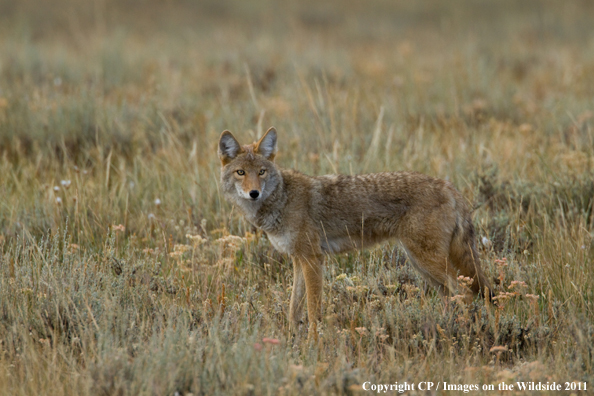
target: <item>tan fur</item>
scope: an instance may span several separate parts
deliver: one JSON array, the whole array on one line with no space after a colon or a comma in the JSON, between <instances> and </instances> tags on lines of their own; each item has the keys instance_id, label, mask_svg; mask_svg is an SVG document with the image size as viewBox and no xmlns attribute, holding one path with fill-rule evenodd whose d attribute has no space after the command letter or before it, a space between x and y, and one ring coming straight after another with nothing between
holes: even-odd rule
<instances>
[{"instance_id":1,"label":"tan fur","mask_svg":"<svg viewBox=\"0 0 594 396\"><path fill-rule=\"evenodd\" d=\"M290 319L293 326L299 323L306 295L309 322L314 328L321 315L324 253L339 253L371 246L388 239L397 239L402 243L414 265L429 283L445 293L453 292L459 274L475 279L471 291L477 295L490 285L481 270L470 213L463 197L449 182L414 172L392 172L350 176L342 175L310 176L277 167L273 161L276 154L276 131L272 127L258 142L242 147L228 130L222 133L219 145L219 156L222 162L221 179L222 189L227 199L238 206L249 222L265 231L274 247L293 258L294 282L290 306ZM256 186L261 188L259 198L255 200L240 193ZM237 171L245 171L245 176L238 176Z\"/></svg>"}]
</instances>

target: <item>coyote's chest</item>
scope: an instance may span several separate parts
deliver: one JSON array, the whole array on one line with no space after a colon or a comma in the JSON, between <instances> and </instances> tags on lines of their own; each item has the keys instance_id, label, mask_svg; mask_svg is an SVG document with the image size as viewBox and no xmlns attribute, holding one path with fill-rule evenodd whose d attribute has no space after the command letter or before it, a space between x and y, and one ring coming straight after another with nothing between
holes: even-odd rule
<instances>
[{"instance_id":1,"label":"coyote's chest","mask_svg":"<svg viewBox=\"0 0 594 396\"><path fill-rule=\"evenodd\" d=\"M292 254L295 244L295 234L289 231L285 231L285 232L273 234L274 233L267 233L268 238L276 250L282 253L288 254Z\"/></svg>"}]
</instances>

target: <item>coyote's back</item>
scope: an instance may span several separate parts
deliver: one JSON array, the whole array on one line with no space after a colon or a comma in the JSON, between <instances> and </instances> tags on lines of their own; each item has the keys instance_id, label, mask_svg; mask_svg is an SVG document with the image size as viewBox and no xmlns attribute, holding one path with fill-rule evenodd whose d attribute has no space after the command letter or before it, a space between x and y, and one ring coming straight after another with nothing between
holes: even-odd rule
<instances>
[{"instance_id":1,"label":"coyote's back","mask_svg":"<svg viewBox=\"0 0 594 396\"><path fill-rule=\"evenodd\" d=\"M351 176L343 175L331 175L315 177L306 176L293 171L282 171L281 174L287 185L297 185L306 190L297 196L304 196L308 206L307 214L320 237L320 247L324 252L337 253L368 247L389 239L397 239L403 244L413 264L431 284L445 291L452 288L452 283L459 274L474 279L472 289L476 294L486 286L490 287L480 268L480 262L475 246L475 236L469 210L463 197L449 182L414 172L390 172Z\"/></svg>"},{"instance_id":2,"label":"coyote's back","mask_svg":"<svg viewBox=\"0 0 594 396\"><path fill-rule=\"evenodd\" d=\"M226 198L238 206L248 221L265 231L275 248L292 256L294 269L294 283L291 301L291 323L298 324L306 293L310 324L321 318L322 266L325 252L338 253L357 248L364 248L388 239L398 239L405 248L413 264L429 283L446 293L455 291L457 277L461 275L472 279L471 292L478 294L490 286L480 267L470 212L463 197L449 182L414 172L395 172L351 176L331 175L314 177L277 167L274 162L277 150L277 133L272 127L257 143L241 146L229 131L223 132L219 142L219 155L222 164L221 175L222 190Z\"/></svg>"}]
</instances>

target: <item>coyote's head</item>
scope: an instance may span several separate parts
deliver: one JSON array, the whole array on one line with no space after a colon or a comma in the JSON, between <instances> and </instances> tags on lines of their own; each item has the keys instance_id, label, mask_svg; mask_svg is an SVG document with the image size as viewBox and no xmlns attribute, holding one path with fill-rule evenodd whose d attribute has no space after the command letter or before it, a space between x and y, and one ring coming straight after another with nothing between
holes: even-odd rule
<instances>
[{"instance_id":1,"label":"coyote's head","mask_svg":"<svg viewBox=\"0 0 594 396\"><path fill-rule=\"evenodd\" d=\"M241 146L230 131L224 131L220 136L218 154L222 164L221 177L223 190L226 196L239 203L261 201L267 198L277 186L280 180L279 173L273 161L277 151L277 134L275 128L270 128L259 141L248 145Z\"/></svg>"}]
</instances>

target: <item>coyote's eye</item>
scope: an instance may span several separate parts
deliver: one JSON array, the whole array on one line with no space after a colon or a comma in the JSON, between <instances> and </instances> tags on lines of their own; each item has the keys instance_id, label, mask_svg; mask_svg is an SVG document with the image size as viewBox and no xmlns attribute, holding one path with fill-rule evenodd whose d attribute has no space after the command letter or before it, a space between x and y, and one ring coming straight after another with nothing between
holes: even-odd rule
<instances>
[{"instance_id":1,"label":"coyote's eye","mask_svg":"<svg viewBox=\"0 0 594 396\"><path fill-rule=\"evenodd\" d=\"M264 175L266 171L267 170L264 169L260 170L259 175Z\"/></svg>"},{"instance_id":2,"label":"coyote's eye","mask_svg":"<svg viewBox=\"0 0 594 396\"><path fill-rule=\"evenodd\" d=\"M237 170L237 174L241 176L244 176L245 175L245 171L243 170Z\"/></svg>"}]
</instances>

